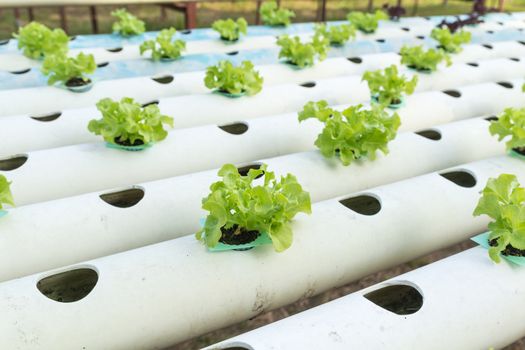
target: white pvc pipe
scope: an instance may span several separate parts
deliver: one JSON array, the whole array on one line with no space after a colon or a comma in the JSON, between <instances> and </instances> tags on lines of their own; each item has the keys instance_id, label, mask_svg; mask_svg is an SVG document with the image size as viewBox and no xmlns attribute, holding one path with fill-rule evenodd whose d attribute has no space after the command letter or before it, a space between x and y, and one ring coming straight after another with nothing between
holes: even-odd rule
<instances>
[{"instance_id":1,"label":"white pvc pipe","mask_svg":"<svg viewBox=\"0 0 525 350\"><path fill-rule=\"evenodd\" d=\"M208 349L241 349L274 350L297 349L309 350L326 349L336 350L359 349L417 349L440 350L447 348L460 350L481 349L500 349L525 336L525 325L521 320L525 319L525 306L523 298L525 291L525 271L507 263L497 265L491 262L485 249L477 247L394 278L349 295L212 346ZM413 287L422 297L423 306L414 314L402 315L391 312L367 299L364 295L400 285Z\"/></svg>"},{"instance_id":2,"label":"white pvc pipe","mask_svg":"<svg viewBox=\"0 0 525 350\"><path fill-rule=\"evenodd\" d=\"M129 208L117 208L105 202L98 195L117 192L121 189L95 193L11 209L9 215L0 221L0 266L10 266L0 271L0 281L7 280L164 241L197 231L199 219L206 215L201 208L201 200L209 191L209 185L217 179L217 169L136 185L132 188L143 189L144 198ZM378 159L372 162L362 162L346 167L334 160L325 160L317 150L262 160L251 164L265 163L276 175L293 173L315 202L464 163L503 154L505 150L504 145L489 134L487 121L483 117L430 128L440 134L441 140L433 140L408 132L402 133L390 143L388 156L379 155ZM16 259L26 251L33 252L22 259Z\"/></svg>"},{"instance_id":3,"label":"white pvc pipe","mask_svg":"<svg viewBox=\"0 0 525 350\"><path fill-rule=\"evenodd\" d=\"M342 205L338 198L314 204L311 216L299 215L293 222L294 244L284 253L276 253L269 245L253 251L210 253L192 235L63 268L10 281L0 284L0 338L7 349L73 349L82 347L96 349L139 349L162 348L206 332L253 317L263 312L353 281L373 272L407 261L437 249L451 245L485 229L489 219L472 216L472 211L488 178L504 172L517 174L520 181L525 181L525 163L518 159L503 157L469 164L458 167L474 175L477 182L472 188L462 187L435 173L375 188L365 193L378 199L381 209L373 216L362 215ZM36 287L42 279L78 268L84 268L99 277L92 291L81 300L65 304L46 298Z\"/></svg>"}]
</instances>

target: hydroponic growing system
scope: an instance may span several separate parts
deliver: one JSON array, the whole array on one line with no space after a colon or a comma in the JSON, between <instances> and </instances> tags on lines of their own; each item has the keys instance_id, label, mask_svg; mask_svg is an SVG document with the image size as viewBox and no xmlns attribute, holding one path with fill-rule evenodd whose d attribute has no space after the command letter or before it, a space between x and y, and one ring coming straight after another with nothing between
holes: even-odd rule
<instances>
[{"instance_id":1,"label":"hydroponic growing system","mask_svg":"<svg viewBox=\"0 0 525 350\"><path fill-rule=\"evenodd\" d=\"M58 47L61 33L35 25L0 43L0 349L161 349L318 294L488 232L485 244L209 347L213 349L486 349L503 347L525 336L525 189L525 101L525 13L494 13L483 16L481 24L467 25L439 41L433 31L445 17L383 19L378 12L367 19L379 22L376 30L360 22L362 14L349 15L349 21L328 22L325 27L310 23L245 28L242 20L218 22L213 28L187 31L141 32L139 22L107 35L79 35ZM262 19L275 23L292 18L268 6ZM45 34L36 45L29 29ZM52 45L44 45L47 36L56 38ZM140 46L149 40L150 53Z\"/></svg>"}]
</instances>

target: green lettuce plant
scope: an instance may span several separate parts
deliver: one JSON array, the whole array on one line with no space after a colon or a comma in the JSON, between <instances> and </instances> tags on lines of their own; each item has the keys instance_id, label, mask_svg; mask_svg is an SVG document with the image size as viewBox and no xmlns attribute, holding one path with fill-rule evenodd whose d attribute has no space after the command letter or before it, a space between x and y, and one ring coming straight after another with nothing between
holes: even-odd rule
<instances>
[{"instance_id":1,"label":"green lettuce plant","mask_svg":"<svg viewBox=\"0 0 525 350\"><path fill-rule=\"evenodd\" d=\"M418 81L418 76L414 75L410 81L406 76L398 74L398 70L396 65L392 65L382 70L368 71L363 74L362 80L367 82L372 96L378 103L384 106L396 105L402 102L403 95L411 95L414 91Z\"/></svg>"},{"instance_id":2,"label":"green lettuce plant","mask_svg":"<svg viewBox=\"0 0 525 350\"><path fill-rule=\"evenodd\" d=\"M212 66L208 67L206 73L204 81L206 87L220 92L235 95L243 94L250 95L255 95L261 91L264 79L260 75L258 71L255 71L254 66L250 61L243 61L239 66L235 66L229 61L224 60L219 62L216 66Z\"/></svg>"},{"instance_id":3,"label":"green lettuce plant","mask_svg":"<svg viewBox=\"0 0 525 350\"><path fill-rule=\"evenodd\" d=\"M489 128L491 135L497 135L500 142L502 139L510 137L506 143L506 147L509 151L513 149L522 154L525 155L525 108L507 108L498 116L498 120L491 121Z\"/></svg>"},{"instance_id":4,"label":"green lettuce plant","mask_svg":"<svg viewBox=\"0 0 525 350\"><path fill-rule=\"evenodd\" d=\"M247 34L247 30L248 26L247 21L241 17L235 21L232 19L218 20L213 23L212 28L219 33L222 40L229 41L237 41L240 37L241 34Z\"/></svg>"},{"instance_id":5,"label":"green lettuce plant","mask_svg":"<svg viewBox=\"0 0 525 350\"><path fill-rule=\"evenodd\" d=\"M91 120L88 125L88 130L97 135L101 135L106 142L111 143L116 143L123 146L137 146L162 141L167 137L168 133L164 128L164 124L173 127L173 118L166 115L162 115L157 105L153 104L143 107L132 99L125 97L120 100L120 102L106 98L99 101L96 106L102 115L102 119L96 120Z\"/></svg>"},{"instance_id":6,"label":"green lettuce plant","mask_svg":"<svg viewBox=\"0 0 525 350\"><path fill-rule=\"evenodd\" d=\"M378 10L373 14L356 11L350 12L347 16L348 21L359 30L367 34L373 33L377 30L378 26L378 20L386 20L389 18L387 14L380 10Z\"/></svg>"},{"instance_id":7,"label":"green lettuce plant","mask_svg":"<svg viewBox=\"0 0 525 350\"><path fill-rule=\"evenodd\" d=\"M388 154L388 143L395 138L400 124L400 118L397 114L389 115L381 106L375 105L369 110L364 109L361 104L350 107L341 112L328 107L328 103L324 100L316 102L308 102L298 114L299 122L313 117L324 123L324 128L315 141L315 145L319 148L322 155L327 158L338 157L344 166L350 165L353 161L365 156L371 160L375 159L377 149Z\"/></svg>"},{"instance_id":8,"label":"green lettuce plant","mask_svg":"<svg viewBox=\"0 0 525 350\"><path fill-rule=\"evenodd\" d=\"M209 247L215 247L225 234L236 235L245 235L252 230L260 234L266 233L272 241L274 248L277 252L282 252L291 246L293 239L293 233L289 223L300 212L311 214L311 202L309 193L304 191L294 175L288 174L277 179L273 172L267 170L265 164L259 169L250 169L246 176L242 176L234 165L226 164L219 170L218 175L223 179L212 184L210 188L211 192L202 202L202 208L210 213L206 217L204 226L196 235L197 240L201 240ZM263 175L262 183L258 185L253 184L254 180Z\"/></svg>"},{"instance_id":9,"label":"green lettuce plant","mask_svg":"<svg viewBox=\"0 0 525 350\"><path fill-rule=\"evenodd\" d=\"M143 42L140 46L140 53L141 55L147 51L151 51L151 56L153 60L168 59L175 59L181 56L181 52L186 49L186 43L182 40L172 40L176 33L176 28L168 28L160 31L155 40L148 40Z\"/></svg>"},{"instance_id":10,"label":"green lettuce plant","mask_svg":"<svg viewBox=\"0 0 525 350\"><path fill-rule=\"evenodd\" d=\"M406 65L410 68L423 72L432 72L436 70L439 63L445 61L447 66L451 66L451 61L449 55L442 50L436 49L429 49L425 51L422 45L410 47L408 46L403 46L400 51L401 59L401 63Z\"/></svg>"},{"instance_id":11,"label":"green lettuce plant","mask_svg":"<svg viewBox=\"0 0 525 350\"><path fill-rule=\"evenodd\" d=\"M311 42L307 43L303 43L298 36L290 37L287 35L280 36L277 41L277 45L281 47L279 54L279 58L285 58L287 62L300 68L304 68L309 66L313 66L316 58L321 61L326 58L329 47L329 39L319 34L315 34Z\"/></svg>"},{"instance_id":12,"label":"green lettuce plant","mask_svg":"<svg viewBox=\"0 0 525 350\"><path fill-rule=\"evenodd\" d=\"M8 181L5 176L0 174L0 209L4 209L3 205L6 204L11 206L15 206L14 200L11 192L10 187L11 182Z\"/></svg>"},{"instance_id":13,"label":"green lettuce plant","mask_svg":"<svg viewBox=\"0 0 525 350\"><path fill-rule=\"evenodd\" d=\"M22 50L23 54L27 57L33 59L39 59L50 54L55 54L66 53L68 49L69 38L62 29L56 29L52 30L40 23L36 22L32 22L19 29L18 33L14 33L13 35L18 41L18 48Z\"/></svg>"},{"instance_id":14,"label":"green lettuce plant","mask_svg":"<svg viewBox=\"0 0 525 350\"><path fill-rule=\"evenodd\" d=\"M280 8L279 7L276 1L266 1L261 5L260 10L260 14L262 21L265 25L274 26L288 26L291 22L291 18L295 17L295 13L291 10Z\"/></svg>"},{"instance_id":15,"label":"green lettuce plant","mask_svg":"<svg viewBox=\"0 0 525 350\"><path fill-rule=\"evenodd\" d=\"M111 16L117 18L117 21L113 23L112 28L113 32L118 33L123 36L130 36L137 35L141 34L145 32L145 23L141 20L124 9L119 9L111 12Z\"/></svg>"},{"instance_id":16,"label":"green lettuce plant","mask_svg":"<svg viewBox=\"0 0 525 350\"><path fill-rule=\"evenodd\" d=\"M434 28L431 33L431 38L439 42L439 47L446 51L448 53L458 53L462 51L461 45L471 42L471 33L463 30L453 33L452 34L448 28Z\"/></svg>"},{"instance_id":17,"label":"green lettuce plant","mask_svg":"<svg viewBox=\"0 0 525 350\"><path fill-rule=\"evenodd\" d=\"M42 65L42 70L43 74L48 75L48 84L51 85L60 82L69 87L76 86L81 86L90 83L91 81L86 75L94 72L97 67L93 55L87 55L81 52L75 57L69 57L65 54L50 55L45 58Z\"/></svg>"},{"instance_id":18,"label":"green lettuce plant","mask_svg":"<svg viewBox=\"0 0 525 350\"><path fill-rule=\"evenodd\" d=\"M519 255L521 250L521 255L525 255L525 189L519 184L515 175L507 174L501 174L497 179L492 178L488 180L473 214L474 216L487 215L494 220L488 224L489 233L489 256L496 263L500 263L500 254L507 255Z\"/></svg>"},{"instance_id":19,"label":"green lettuce plant","mask_svg":"<svg viewBox=\"0 0 525 350\"><path fill-rule=\"evenodd\" d=\"M324 24L318 24L315 29L317 35L326 37L331 45L338 46L344 45L351 38L355 38L356 34L354 26L350 24L334 25L329 27Z\"/></svg>"}]
</instances>

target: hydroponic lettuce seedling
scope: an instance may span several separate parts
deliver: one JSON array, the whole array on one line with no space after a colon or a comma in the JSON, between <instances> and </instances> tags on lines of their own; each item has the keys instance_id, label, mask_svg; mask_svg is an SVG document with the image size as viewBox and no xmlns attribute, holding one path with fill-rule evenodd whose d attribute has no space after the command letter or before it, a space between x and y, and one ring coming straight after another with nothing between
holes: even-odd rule
<instances>
[{"instance_id":1,"label":"hydroponic lettuce seedling","mask_svg":"<svg viewBox=\"0 0 525 350\"><path fill-rule=\"evenodd\" d=\"M348 21L359 30L367 34L374 33L377 29L379 20L388 20L388 16L384 11L378 10L373 14L355 11L349 13L347 16Z\"/></svg>"},{"instance_id":2,"label":"hydroponic lettuce seedling","mask_svg":"<svg viewBox=\"0 0 525 350\"><path fill-rule=\"evenodd\" d=\"M348 40L355 38L355 29L351 24L334 25L329 27L324 24L317 25L315 30L317 35L326 37L331 45L338 46L344 45Z\"/></svg>"},{"instance_id":3,"label":"hydroponic lettuce seedling","mask_svg":"<svg viewBox=\"0 0 525 350\"><path fill-rule=\"evenodd\" d=\"M505 138L508 138L506 145L507 150L513 150L518 153L525 156L525 109L507 108L499 115L497 120L491 121L489 128L491 135L497 135L499 142Z\"/></svg>"},{"instance_id":4,"label":"hydroponic lettuce seedling","mask_svg":"<svg viewBox=\"0 0 525 350\"><path fill-rule=\"evenodd\" d=\"M515 256L525 256L525 189L519 184L515 175L507 174L501 174L497 179L493 178L489 179L480 199L472 215L477 216L485 214L494 220L488 224L489 234L489 256L496 263L500 262L500 254Z\"/></svg>"},{"instance_id":5,"label":"hydroponic lettuce seedling","mask_svg":"<svg viewBox=\"0 0 525 350\"><path fill-rule=\"evenodd\" d=\"M42 71L44 74L49 76L48 81L49 86L59 82L70 88L81 87L91 83L91 79L86 76L88 74L92 74L97 68L93 55L87 55L81 52L75 57L69 57L65 54L50 55L46 57L42 65Z\"/></svg>"},{"instance_id":6,"label":"hydroponic lettuce seedling","mask_svg":"<svg viewBox=\"0 0 525 350\"><path fill-rule=\"evenodd\" d=\"M285 58L286 62L300 68L303 68L314 65L316 58L321 61L326 58L329 47L329 40L325 36L317 34L313 38L311 42L303 43L298 36L290 37L287 35L280 36L277 41L277 45L281 47L279 54L279 58Z\"/></svg>"},{"instance_id":7,"label":"hydroponic lettuce seedling","mask_svg":"<svg viewBox=\"0 0 525 350\"><path fill-rule=\"evenodd\" d=\"M220 242L232 245L237 245L254 241L259 235L267 234L271 240L274 248L278 252L282 252L291 246L293 239L293 233L289 223L300 212L311 214L311 202L309 193L303 190L296 177L290 174L283 176L278 180L273 172L267 170L266 164L258 169L250 169L246 176L242 176L234 165L226 164L219 170L218 175L223 179L212 184L210 188L211 192L202 202L202 208L209 212L202 229L196 234L196 238L203 241L209 247L214 247ZM254 179L263 176L259 185L254 184Z\"/></svg>"},{"instance_id":8,"label":"hydroponic lettuce seedling","mask_svg":"<svg viewBox=\"0 0 525 350\"><path fill-rule=\"evenodd\" d=\"M261 91L264 79L260 75L258 71L255 71L254 66L250 61L243 61L240 66L235 66L229 61L221 61L215 66L211 66L207 68L206 75L204 81L207 88L212 89L220 93L227 94L232 96L249 95L254 95Z\"/></svg>"},{"instance_id":9,"label":"hydroponic lettuce seedling","mask_svg":"<svg viewBox=\"0 0 525 350\"><path fill-rule=\"evenodd\" d=\"M463 30L453 33L452 34L448 28L434 28L431 33L431 37L439 43L438 48L442 48L444 50L449 53L458 53L462 51L461 45L464 44L469 43L471 39L471 33Z\"/></svg>"},{"instance_id":10,"label":"hydroponic lettuce seedling","mask_svg":"<svg viewBox=\"0 0 525 350\"><path fill-rule=\"evenodd\" d=\"M151 56L153 60L172 60L177 58L181 56L182 51L186 49L186 43L182 40L172 40L176 33L176 29L174 28L167 29L161 30L155 40L148 40L143 42L140 46L140 51L141 55L147 51L151 51Z\"/></svg>"},{"instance_id":11,"label":"hydroponic lettuce seedling","mask_svg":"<svg viewBox=\"0 0 525 350\"><path fill-rule=\"evenodd\" d=\"M441 62L445 61L446 65L449 66L451 65L451 61L449 55L442 50L438 49L429 49L425 51L422 45L410 47L408 46L403 46L400 51L401 59L401 63L406 65L408 67L418 71L423 72L429 73L435 71L437 67Z\"/></svg>"},{"instance_id":12,"label":"hydroponic lettuce seedling","mask_svg":"<svg viewBox=\"0 0 525 350\"><path fill-rule=\"evenodd\" d=\"M99 101L96 106L102 115L102 119L96 120L91 120L88 125L88 130L97 135L101 135L106 142L126 147L133 147L147 145L164 140L168 134L163 125L173 126L173 118L166 115L161 114L158 105L152 104L143 107L132 99L133 98L122 98L120 102L106 98Z\"/></svg>"},{"instance_id":13,"label":"hydroponic lettuce seedling","mask_svg":"<svg viewBox=\"0 0 525 350\"><path fill-rule=\"evenodd\" d=\"M362 80L367 82L372 96L372 100L377 102L381 105L386 106L396 106L402 104L404 95L411 95L414 91L418 81L417 75L414 75L410 80L405 76L398 73L397 66L392 65L382 70L372 71L368 71L363 74Z\"/></svg>"},{"instance_id":14,"label":"hydroponic lettuce seedling","mask_svg":"<svg viewBox=\"0 0 525 350\"><path fill-rule=\"evenodd\" d=\"M23 54L27 57L33 59L40 59L50 54L57 54L66 53L68 49L69 38L62 29L57 29L51 30L46 26L37 22L32 22L19 29L18 33L14 33L13 35L18 41L18 48L22 50Z\"/></svg>"},{"instance_id":15,"label":"hydroponic lettuce seedling","mask_svg":"<svg viewBox=\"0 0 525 350\"><path fill-rule=\"evenodd\" d=\"M10 187L11 182L8 181L4 175L0 175L0 210L3 209L5 204L12 206L15 206L14 200L11 192Z\"/></svg>"},{"instance_id":16,"label":"hydroponic lettuce seedling","mask_svg":"<svg viewBox=\"0 0 525 350\"><path fill-rule=\"evenodd\" d=\"M232 19L218 20L213 23L212 28L219 33L222 40L229 41L237 41L240 37L241 34L247 34L247 30L248 26L247 21L241 17L235 21Z\"/></svg>"},{"instance_id":17,"label":"hydroponic lettuce seedling","mask_svg":"<svg viewBox=\"0 0 525 350\"><path fill-rule=\"evenodd\" d=\"M260 10L260 14L262 21L265 25L274 26L288 26L291 22L291 18L295 17L295 13L291 10L280 8L276 1L266 1L261 5Z\"/></svg>"},{"instance_id":18,"label":"hydroponic lettuce seedling","mask_svg":"<svg viewBox=\"0 0 525 350\"><path fill-rule=\"evenodd\" d=\"M111 12L111 16L116 17L118 20L112 24L112 31L118 33L123 36L130 36L137 35L141 34L145 32L145 23L141 20L124 9L119 9Z\"/></svg>"},{"instance_id":19,"label":"hydroponic lettuce seedling","mask_svg":"<svg viewBox=\"0 0 525 350\"><path fill-rule=\"evenodd\" d=\"M324 100L317 102L308 102L298 116L300 122L313 117L326 125L315 141L315 145L319 148L322 155L327 158L338 157L344 166L350 165L354 161L363 157L374 160L378 150L388 154L388 143L395 138L400 124L400 118L396 113L389 115L384 109L377 105L373 106L370 110L363 109L361 104L347 108L342 112L328 107L328 103Z\"/></svg>"}]
</instances>

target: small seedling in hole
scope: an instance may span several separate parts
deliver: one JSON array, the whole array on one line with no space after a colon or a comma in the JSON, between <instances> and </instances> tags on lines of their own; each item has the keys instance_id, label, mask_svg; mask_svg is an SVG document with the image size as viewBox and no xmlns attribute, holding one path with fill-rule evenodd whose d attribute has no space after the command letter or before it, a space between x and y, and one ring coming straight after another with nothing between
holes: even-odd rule
<instances>
[{"instance_id":1,"label":"small seedling in hole","mask_svg":"<svg viewBox=\"0 0 525 350\"><path fill-rule=\"evenodd\" d=\"M317 138L315 144L319 149L322 155L327 158L338 157L343 165L350 165L353 161L365 157L371 160L375 159L378 150L388 154L388 143L395 138L401 122L397 112L390 116L380 105L375 105L369 110L364 109L361 104L350 107L341 112L328 107L328 103L324 100L316 102L308 102L298 114L299 122L311 118L315 118L325 124L324 128Z\"/></svg>"},{"instance_id":2,"label":"small seedling in hole","mask_svg":"<svg viewBox=\"0 0 525 350\"><path fill-rule=\"evenodd\" d=\"M145 32L145 23L141 20L124 9L119 9L111 12L111 16L116 17L119 21L114 22L112 26L113 32L118 33L123 36L130 36L137 35L141 34Z\"/></svg>"},{"instance_id":3,"label":"small seedling in hole","mask_svg":"<svg viewBox=\"0 0 525 350\"><path fill-rule=\"evenodd\" d=\"M236 41L240 38L241 34L247 34L247 30L248 26L247 21L241 17L235 21L232 19L218 20L213 23L212 28L220 34L220 38L225 41L229 41L232 42Z\"/></svg>"},{"instance_id":4,"label":"small seedling in hole","mask_svg":"<svg viewBox=\"0 0 525 350\"><path fill-rule=\"evenodd\" d=\"M401 59L401 63L412 69L416 70L420 72L424 72L429 73L437 70L438 64L445 60L447 66L451 66L451 61L449 55L440 49L429 49L425 51L422 45L410 47L408 46L403 46L400 51Z\"/></svg>"},{"instance_id":5,"label":"small seedling in hole","mask_svg":"<svg viewBox=\"0 0 525 350\"><path fill-rule=\"evenodd\" d=\"M265 25L274 26L288 26L291 22L291 18L295 17L295 13L291 10L285 9L279 7L276 1L266 1L261 5L260 10L260 14L262 21Z\"/></svg>"},{"instance_id":6,"label":"small seedling in hole","mask_svg":"<svg viewBox=\"0 0 525 350\"><path fill-rule=\"evenodd\" d=\"M444 50L448 53L458 53L462 51L461 45L471 42L471 33L463 30L453 33L452 34L448 28L434 28L431 33L431 37L439 43L438 47Z\"/></svg>"},{"instance_id":7,"label":"small seedling in hole","mask_svg":"<svg viewBox=\"0 0 525 350\"><path fill-rule=\"evenodd\" d=\"M373 100L386 107L389 106L394 106L402 104L404 95L411 95L414 91L418 81L418 76L414 75L410 81L406 76L398 74L397 66L392 65L382 70L372 71L368 71L363 74L362 80L367 81L371 95Z\"/></svg>"},{"instance_id":8,"label":"small seedling in hole","mask_svg":"<svg viewBox=\"0 0 525 350\"><path fill-rule=\"evenodd\" d=\"M157 60L173 60L181 56L182 51L186 49L186 43L182 40L172 40L176 33L176 29L174 28L167 29L161 30L155 40L148 40L143 42L140 46L140 54L142 55L144 52L151 51L151 58L156 61Z\"/></svg>"},{"instance_id":9,"label":"small seedling in hole","mask_svg":"<svg viewBox=\"0 0 525 350\"><path fill-rule=\"evenodd\" d=\"M48 75L48 84L53 85L58 82L62 83L69 88L82 87L91 83L91 79L85 75L94 73L97 67L94 58L92 54L87 55L81 52L75 57L69 57L65 54L50 55L45 58L42 65L42 70L43 74Z\"/></svg>"},{"instance_id":10,"label":"small seedling in hole","mask_svg":"<svg viewBox=\"0 0 525 350\"><path fill-rule=\"evenodd\" d=\"M373 14L356 11L350 12L347 16L348 21L359 30L364 33L369 34L373 33L377 30L378 26L378 20L387 20L388 16L384 11L378 10Z\"/></svg>"},{"instance_id":11,"label":"small seedling in hole","mask_svg":"<svg viewBox=\"0 0 525 350\"><path fill-rule=\"evenodd\" d=\"M239 66L235 66L229 61L221 61L215 66L211 66L207 68L206 75L204 80L206 88L213 89L220 93L234 96L239 95L255 95L261 91L264 79L260 75L258 71L255 71L254 66L250 61L243 61Z\"/></svg>"},{"instance_id":12,"label":"small seedling in hole","mask_svg":"<svg viewBox=\"0 0 525 350\"><path fill-rule=\"evenodd\" d=\"M494 220L488 224L488 228L490 232L488 239L490 247L488 251L491 259L496 263L500 263L500 254L525 257L525 189L520 186L515 175L507 174L502 174L497 178L492 178L488 180L473 214L474 216L487 215Z\"/></svg>"},{"instance_id":13,"label":"small seedling in hole","mask_svg":"<svg viewBox=\"0 0 525 350\"><path fill-rule=\"evenodd\" d=\"M15 206L14 200L10 189L11 182L8 181L5 176L0 174L0 210L3 209L5 204L12 206Z\"/></svg>"},{"instance_id":14,"label":"small seedling in hole","mask_svg":"<svg viewBox=\"0 0 525 350\"><path fill-rule=\"evenodd\" d=\"M102 119L96 120L91 120L88 125L88 130L97 135L101 135L108 144L116 144L125 147L133 147L145 145L164 140L168 134L164 128L164 124L173 127L173 118L169 116L161 114L159 107L155 104L150 104L143 108L140 104L136 102L131 98L124 97L120 102L106 98L99 101L96 106L102 115Z\"/></svg>"},{"instance_id":15,"label":"small seedling in hole","mask_svg":"<svg viewBox=\"0 0 525 350\"><path fill-rule=\"evenodd\" d=\"M518 109L514 108L507 108L498 116L497 120L492 120L489 127L490 135L497 135L499 142L505 138L509 138L506 144L507 150L512 150L524 156L525 156L525 108Z\"/></svg>"},{"instance_id":16,"label":"small seedling in hole","mask_svg":"<svg viewBox=\"0 0 525 350\"><path fill-rule=\"evenodd\" d=\"M40 59L51 54L63 54L67 53L68 49L69 38L65 32L61 29L56 29L52 30L40 23L36 22L32 22L19 29L18 33L14 33L13 35L18 41L18 48L22 50L23 54L27 57L33 59Z\"/></svg>"},{"instance_id":17,"label":"small seedling in hole","mask_svg":"<svg viewBox=\"0 0 525 350\"><path fill-rule=\"evenodd\" d=\"M350 24L347 24L328 26L324 24L318 24L315 28L316 34L320 36L326 37L331 45L336 46L340 46L345 44L349 40L355 38L356 34L355 31L355 27Z\"/></svg>"},{"instance_id":18,"label":"small seedling in hole","mask_svg":"<svg viewBox=\"0 0 525 350\"><path fill-rule=\"evenodd\" d=\"M293 234L290 223L295 216L301 212L311 214L311 202L309 193L303 190L295 176L288 174L277 179L274 173L268 170L265 164L258 169L250 169L246 176L242 176L234 165L226 164L219 170L218 175L223 179L212 184L210 188L211 192L202 202L202 208L209 212L202 229L196 234L196 238L203 241L205 245L211 248L215 247L219 242L235 246L241 244L252 242L262 234L267 234L277 252L282 252L291 246L293 239ZM254 185L254 180L262 175L261 185Z\"/></svg>"},{"instance_id":19,"label":"small seedling in hole","mask_svg":"<svg viewBox=\"0 0 525 350\"><path fill-rule=\"evenodd\" d=\"M326 58L329 47L329 40L324 36L316 32L311 42L303 43L298 36L290 37L287 35L280 36L277 41L277 45L281 47L279 54L279 58L283 58L290 64L299 68L303 68L313 66L316 58L320 61L324 60Z\"/></svg>"}]
</instances>

